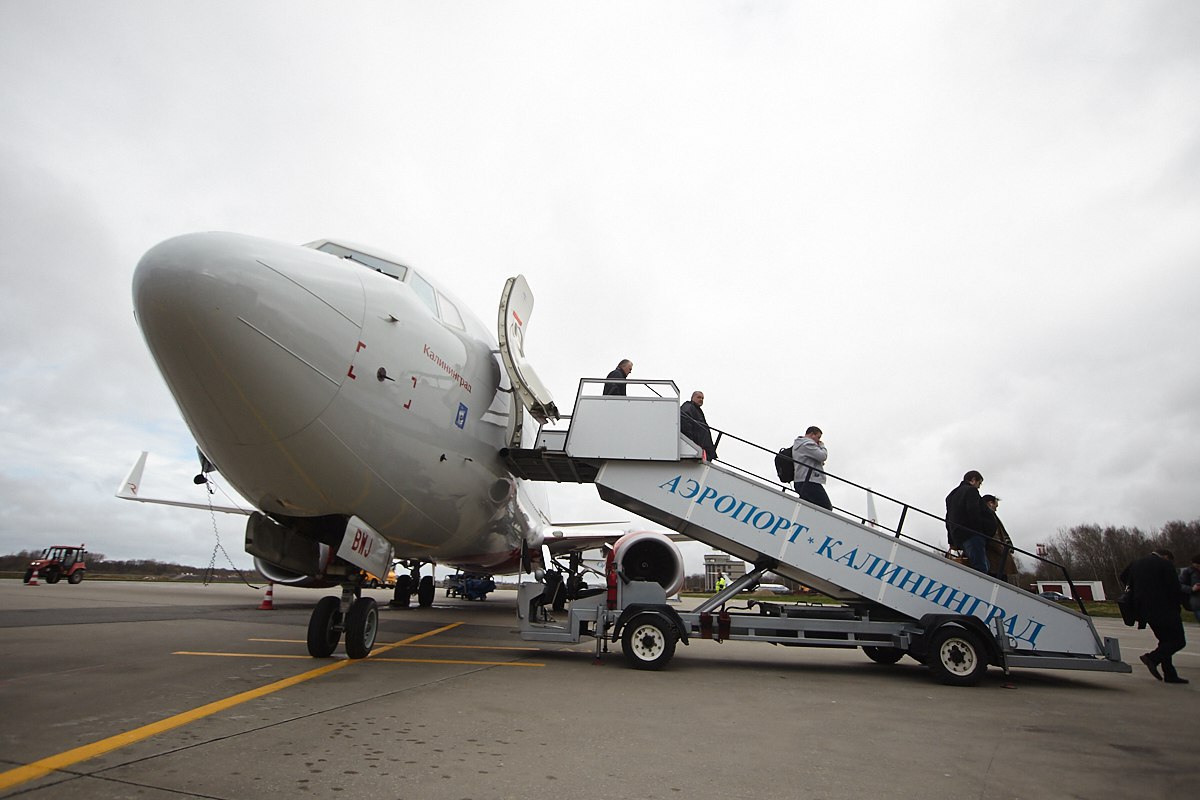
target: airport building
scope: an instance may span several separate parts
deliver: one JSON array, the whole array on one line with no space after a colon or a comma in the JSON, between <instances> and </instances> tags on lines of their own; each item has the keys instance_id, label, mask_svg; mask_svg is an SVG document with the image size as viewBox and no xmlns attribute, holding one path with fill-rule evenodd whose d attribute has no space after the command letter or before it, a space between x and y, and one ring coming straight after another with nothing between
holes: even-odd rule
<instances>
[{"instance_id":1,"label":"airport building","mask_svg":"<svg viewBox=\"0 0 1200 800\"><path fill-rule=\"evenodd\" d=\"M720 573L724 573L728 579L733 580L746 574L746 563L739 559L735 559L723 552L713 552L704 555L705 577L705 590L711 592L716 590L716 582Z\"/></svg>"}]
</instances>

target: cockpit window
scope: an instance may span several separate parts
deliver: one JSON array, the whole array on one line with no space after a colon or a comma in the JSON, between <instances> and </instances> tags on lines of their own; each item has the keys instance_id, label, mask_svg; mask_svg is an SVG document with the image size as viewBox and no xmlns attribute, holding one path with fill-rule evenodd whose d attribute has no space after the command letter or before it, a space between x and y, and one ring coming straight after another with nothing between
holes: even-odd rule
<instances>
[{"instance_id":1,"label":"cockpit window","mask_svg":"<svg viewBox=\"0 0 1200 800\"><path fill-rule=\"evenodd\" d=\"M460 313L457 308L449 299L439 292L438 299L441 310L441 317L443 322L450 326L461 330L466 328Z\"/></svg>"},{"instance_id":2,"label":"cockpit window","mask_svg":"<svg viewBox=\"0 0 1200 800\"><path fill-rule=\"evenodd\" d=\"M404 280L408 270L405 266L391 262L350 249L327 241L317 249L321 251L354 261L374 270L400 280Z\"/></svg>"},{"instance_id":3,"label":"cockpit window","mask_svg":"<svg viewBox=\"0 0 1200 800\"><path fill-rule=\"evenodd\" d=\"M434 288L425 280L419 275L414 272L408 282L421 301L426 305L436 318L438 314Z\"/></svg>"},{"instance_id":4,"label":"cockpit window","mask_svg":"<svg viewBox=\"0 0 1200 800\"><path fill-rule=\"evenodd\" d=\"M457 307L445 296L435 290L431 284L415 272L402 265L373 256L330 242L324 242L317 249L323 252L361 264L378 272L408 283L414 292L435 318L441 319L445 324L461 330L465 330L465 323Z\"/></svg>"}]
</instances>

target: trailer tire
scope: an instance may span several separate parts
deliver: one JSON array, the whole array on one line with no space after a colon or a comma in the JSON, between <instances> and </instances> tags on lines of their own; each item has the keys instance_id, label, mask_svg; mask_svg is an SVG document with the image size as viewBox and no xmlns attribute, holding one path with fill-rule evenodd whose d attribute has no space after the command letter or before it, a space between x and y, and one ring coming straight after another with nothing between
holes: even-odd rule
<instances>
[{"instance_id":1,"label":"trailer tire","mask_svg":"<svg viewBox=\"0 0 1200 800\"><path fill-rule=\"evenodd\" d=\"M676 645L676 633L673 625L659 614L653 613L643 613L637 615L626 624L622 636L622 651L628 664L636 669L649 670L660 670L672 659Z\"/></svg>"},{"instance_id":2,"label":"trailer tire","mask_svg":"<svg viewBox=\"0 0 1200 800\"><path fill-rule=\"evenodd\" d=\"M864 646L862 649L867 657L875 663L883 665L892 665L897 663L906 654L901 648L882 646Z\"/></svg>"},{"instance_id":3,"label":"trailer tire","mask_svg":"<svg viewBox=\"0 0 1200 800\"><path fill-rule=\"evenodd\" d=\"M975 634L957 625L945 625L935 631L931 638L926 662L936 680L946 685L963 686L975 685L979 683L987 669L987 655Z\"/></svg>"}]
</instances>

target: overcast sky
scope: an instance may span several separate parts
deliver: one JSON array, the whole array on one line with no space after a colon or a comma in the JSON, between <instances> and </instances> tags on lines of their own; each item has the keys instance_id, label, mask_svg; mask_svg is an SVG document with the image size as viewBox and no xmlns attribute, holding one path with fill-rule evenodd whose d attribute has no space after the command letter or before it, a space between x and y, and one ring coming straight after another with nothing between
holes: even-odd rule
<instances>
[{"instance_id":1,"label":"overcast sky","mask_svg":"<svg viewBox=\"0 0 1200 800\"><path fill-rule=\"evenodd\" d=\"M0 553L80 541L108 556L208 564L218 538L240 566L243 519L118 501L112 496L141 449L152 451L144 492L196 500L194 446L133 322L129 281L140 255L163 238L198 230L227 230L298 243L331 236L376 245L439 277L488 322L507 276L524 272L537 298L526 351L563 408L571 406L578 378L602 376L628 356L638 377L672 378L684 393L703 388L710 424L775 450L812 423L824 428L831 472L937 514L966 469L980 469L1018 546L1026 549L1077 523L1154 527L1198 514L1200 358L1200 4L1193 2L850 3L758 2L81 2L0 0ZM554 519L626 519L586 487L553 488ZM722 445L721 456L768 475L770 457ZM863 495L831 484L834 503L865 513ZM938 528L906 521L906 531L939 542ZM893 525L899 509L880 502L880 518ZM699 570L699 547L689 550L689 571Z\"/></svg>"}]
</instances>

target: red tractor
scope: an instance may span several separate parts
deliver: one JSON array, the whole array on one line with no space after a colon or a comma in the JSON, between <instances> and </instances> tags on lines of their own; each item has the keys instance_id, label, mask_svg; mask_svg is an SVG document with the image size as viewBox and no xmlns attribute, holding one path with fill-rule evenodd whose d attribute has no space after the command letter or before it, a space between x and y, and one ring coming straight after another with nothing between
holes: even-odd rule
<instances>
[{"instance_id":1,"label":"red tractor","mask_svg":"<svg viewBox=\"0 0 1200 800\"><path fill-rule=\"evenodd\" d=\"M43 550L39 558L31 561L24 574L24 583L29 584L36 569L39 579L49 584L56 583L65 576L70 584L78 584L83 581L87 567L85 560L87 553L82 544L80 546L54 546Z\"/></svg>"}]
</instances>

